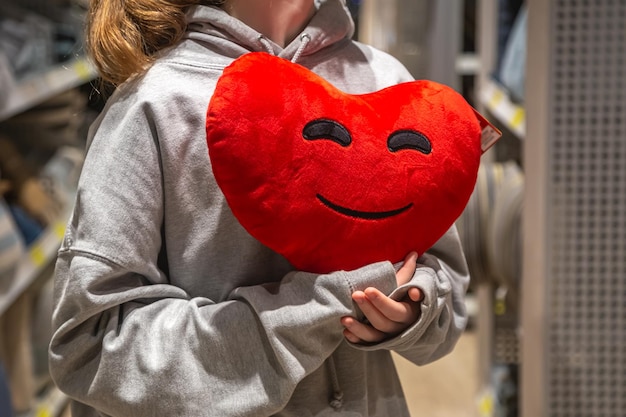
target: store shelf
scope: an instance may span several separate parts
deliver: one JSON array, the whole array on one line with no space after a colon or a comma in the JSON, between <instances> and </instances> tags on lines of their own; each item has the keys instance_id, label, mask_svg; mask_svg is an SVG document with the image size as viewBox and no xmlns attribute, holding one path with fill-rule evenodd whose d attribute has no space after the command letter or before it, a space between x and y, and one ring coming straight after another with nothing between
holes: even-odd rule
<instances>
[{"instance_id":1,"label":"store shelf","mask_svg":"<svg viewBox=\"0 0 626 417\"><path fill-rule=\"evenodd\" d=\"M481 89L480 94L480 101L500 122L520 139L524 138L526 134L526 115L524 107L516 103L511 99L509 94L506 89L493 80L488 80Z\"/></svg>"},{"instance_id":2,"label":"store shelf","mask_svg":"<svg viewBox=\"0 0 626 417\"><path fill-rule=\"evenodd\" d=\"M39 276L44 269L55 259L62 240L64 236L65 226L64 222L59 220L46 230L29 248L25 255L20 262L16 270L12 285L5 294L0 294L0 317L9 308L22 293L28 289Z\"/></svg>"},{"instance_id":3,"label":"store shelf","mask_svg":"<svg viewBox=\"0 0 626 417\"><path fill-rule=\"evenodd\" d=\"M477 54L473 53L464 53L457 56L455 63L456 72L460 75L477 75L481 67L480 59Z\"/></svg>"},{"instance_id":4,"label":"store shelf","mask_svg":"<svg viewBox=\"0 0 626 417\"><path fill-rule=\"evenodd\" d=\"M96 77L96 72L93 66L86 58L77 58L76 59L52 68L44 73L28 76L17 83L16 87L11 92L5 104L0 109L0 121L5 120L46 100L58 94L83 84L92 80Z\"/></svg>"}]
</instances>

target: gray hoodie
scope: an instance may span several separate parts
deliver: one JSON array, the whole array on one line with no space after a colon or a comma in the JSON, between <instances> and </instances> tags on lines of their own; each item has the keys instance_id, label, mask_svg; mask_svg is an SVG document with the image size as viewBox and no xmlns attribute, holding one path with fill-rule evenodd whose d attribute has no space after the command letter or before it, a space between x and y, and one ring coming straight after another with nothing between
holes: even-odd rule
<instances>
[{"instance_id":1,"label":"gray hoodie","mask_svg":"<svg viewBox=\"0 0 626 417\"><path fill-rule=\"evenodd\" d=\"M300 37L283 49L219 9L200 5L189 10L189 30L183 42L164 53L146 73L120 86L90 131L88 150L74 208L57 261L55 284L54 334L50 347L50 370L57 385L73 399L73 416L173 417L178 416L409 416L403 394L390 354L391 349L417 364L426 364L450 352L466 324L464 296L469 278L456 229L452 228L429 252L421 256L411 283L396 289L394 265L384 261L355 270L323 274L296 271L281 257L252 238L235 220L212 176L205 139L205 113L216 82L223 68L243 53L260 50L298 61L349 93L367 93L411 78L407 70L389 55L352 41L353 24L341 0L326 0ZM419 320L398 336L374 345L353 345L344 340L340 318L361 315L351 299L352 292L372 286L399 299L412 286L420 287L425 295Z\"/></svg>"}]
</instances>

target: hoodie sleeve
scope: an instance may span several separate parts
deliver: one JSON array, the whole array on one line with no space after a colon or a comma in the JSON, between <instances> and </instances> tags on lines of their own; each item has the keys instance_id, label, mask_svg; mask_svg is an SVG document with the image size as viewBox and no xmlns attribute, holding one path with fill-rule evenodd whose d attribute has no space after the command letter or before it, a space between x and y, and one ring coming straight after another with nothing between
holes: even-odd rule
<instances>
[{"instance_id":1,"label":"hoodie sleeve","mask_svg":"<svg viewBox=\"0 0 626 417\"><path fill-rule=\"evenodd\" d=\"M465 296L469 282L469 273L456 226L453 226L430 250L418 259L416 271L411 281L391 292L390 297L397 300L402 299L411 287L419 287L424 296L421 305L421 314L417 321L398 336L377 344L368 345L352 344L356 349L369 350L388 349L396 352L417 365L424 365L439 359L452 351L467 324L467 315L465 303Z\"/></svg>"},{"instance_id":2,"label":"hoodie sleeve","mask_svg":"<svg viewBox=\"0 0 626 417\"><path fill-rule=\"evenodd\" d=\"M50 347L50 370L56 384L72 398L112 416L195 416L203 415L228 416L234 415L261 416L271 415L284 407L299 381L318 368L343 340L340 317L356 313L350 297L352 291L370 286L389 287L395 276L392 264L376 264L354 272L323 275L291 273L278 284L237 288L229 300L217 303L207 298L189 298L180 288L162 284L148 284L145 279L122 266L88 253L70 249L63 251L57 264L54 323L55 330Z\"/></svg>"}]
</instances>

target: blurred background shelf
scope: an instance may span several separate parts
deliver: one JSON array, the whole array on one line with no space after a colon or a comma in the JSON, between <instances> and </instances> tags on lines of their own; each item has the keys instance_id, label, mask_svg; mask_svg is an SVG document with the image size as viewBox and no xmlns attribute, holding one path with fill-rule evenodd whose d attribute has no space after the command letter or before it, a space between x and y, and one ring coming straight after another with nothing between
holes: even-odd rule
<instances>
[{"instance_id":1,"label":"blurred background shelf","mask_svg":"<svg viewBox=\"0 0 626 417\"><path fill-rule=\"evenodd\" d=\"M78 57L72 60L54 67L42 73L30 75L19 81L9 95L6 102L0 109L0 121L5 120L21 112L37 105L58 94L89 82L96 78L96 71L92 64L84 57Z\"/></svg>"},{"instance_id":2,"label":"blurred background shelf","mask_svg":"<svg viewBox=\"0 0 626 417\"><path fill-rule=\"evenodd\" d=\"M43 270L48 267L55 258L64 235L65 225L64 221L59 220L50 227L30 246L17 267L11 286L4 292L0 294L0 316L5 313L8 308L40 277Z\"/></svg>"},{"instance_id":3,"label":"blurred background shelf","mask_svg":"<svg viewBox=\"0 0 626 417\"><path fill-rule=\"evenodd\" d=\"M25 413L18 413L15 417L53 417L60 416L68 404L69 402L69 398L53 385L50 385L48 390L39 398L37 399L36 404L33 410Z\"/></svg>"},{"instance_id":4,"label":"blurred background shelf","mask_svg":"<svg viewBox=\"0 0 626 417\"><path fill-rule=\"evenodd\" d=\"M480 101L485 108L492 114L519 139L523 139L526 135L526 113L524 107L513 100L506 89L493 79L487 79L480 91Z\"/></svg>"}]
</instances>

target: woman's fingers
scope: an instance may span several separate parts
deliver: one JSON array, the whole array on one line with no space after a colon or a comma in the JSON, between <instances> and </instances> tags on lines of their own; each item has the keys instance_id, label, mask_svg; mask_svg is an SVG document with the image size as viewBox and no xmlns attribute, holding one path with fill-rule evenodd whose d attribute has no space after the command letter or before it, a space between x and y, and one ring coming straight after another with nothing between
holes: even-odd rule
<instances>
[{"instance_id":1,"label":"woman's fingers","mask_svg":"<svg viewBox=\"0 0 626 417\"><path fill-rule=\"evenodd\" d=\"M387 336L387 334L378 330L371 326L361 322L352 317L344 317L341 322L345 328L343 333L345 338L352 343L359 343L363 342L372 343L384 340Z\"/></svg>"},{"instance_id":2,"label":"woman's fingers","mask_svg":"<svg viewBox=\"0 0 626 417\"><path fill-rule=\"evenodd\" d=\"M423 297L421 290L415 287L409 288L406 298L402 301L396 301L390 298L375 288L371 287L363 291L356 291L352 296L353 300L357 303L366 320L361 322L352 317L344 317L341 321L345 328L343 333L345 338L352 343L368 342L372 343L379 342L389 337L399 334L419 318L420 311L419 304ZM408 282L413 276L415 269L417 254L413 252L408 255L403 265L398 271L396 276L399 284Z\"/></svg>"},{"instance_id":3,"label":"woman's fingers","mask_svg":"<svg viewBox=\"0 0 626 417\"><path fill-rule=\"evenodd\" d=\"M408 294L409 298L414 302L419 302L423 300L424 296L422 292L419 288L415 287L409 289Z\"/></svg>"},{"instance_id":4,"label":"woman's fingers","mask_svg":"<svg viewBox=\"0 0 626 417\"><path fill-rule=\"evenodd\" d=\"M417 319L418 313L418 304L410 301L404 302L399 302L391 299L376 289L372 288L368 288L365 292L358 291L353 294L353 299L359 306L370 326L376 330L385 334L388 336L398 334Z\"/></svg>"},{"instance_id":5,"label":"woman's fingers","mask_svg":"<svg viewBox=\"0 0 626 417\"><path fill-rule=\"evenodd\" d=\"M413 322L413 312L410 303L406 302L398 302L388 297L377 289L373 288L367 288L364 293L369 303L364 305L369 312L365 312L361 306L363 312L370 322L376 327L377 327L374 320L378 319L382 321L387 320L402 324L407 324ZM374 317L369 317L369 313Z\"/></svg>"},{"instance_id":6,"label":"woman's fingers","mask_svg":"<svg viewBox=\"0 0 626 417\"><path fill-rule=\"evenodd\" d=\"M404 285L410 281L414 273L416 268L416 264L418 255L416 251L411 252L405 257L403 265L400 268L396 273L396 281L398 286Z\"/></svg>"}]
</instances>

